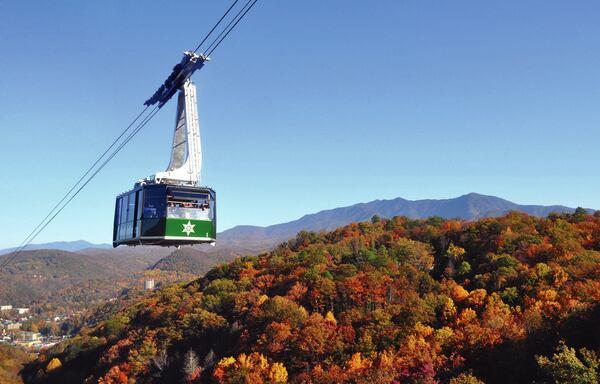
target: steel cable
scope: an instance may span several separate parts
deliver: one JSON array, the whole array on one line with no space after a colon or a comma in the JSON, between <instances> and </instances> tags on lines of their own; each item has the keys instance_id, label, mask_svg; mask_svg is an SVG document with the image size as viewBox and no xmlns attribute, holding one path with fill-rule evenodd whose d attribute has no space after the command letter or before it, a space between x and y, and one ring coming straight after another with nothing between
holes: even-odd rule
<instances>
[{"instance_id":1,"label":"steel cable","mask_svg":"<svg viewBox=\"0 0 600 384\"><path fill-rule=\"evenodd\" d=\"M121 143L111 153L108 157L104 158L111 150L143 115L148 110L149 106L146 106L136 117L120 134L86 171L30 233L16 249L12 255L8 256L0 265L0 271L16 258L66 207L91 181L122 149L158 112L161 108L155 107ZM245 4L230 21L211 43L207 49L207 56L213 53L220 44L239 23L255 4L259 0L248 0ZM197 46L194 52L197 52L215 30L227 16L240 0L235 0L218 21ZM105 158L104 162L88 177L87 177L100 162ZM73 194L72 192L79 186L79 187Z\"/></svg>"}]
</instances>

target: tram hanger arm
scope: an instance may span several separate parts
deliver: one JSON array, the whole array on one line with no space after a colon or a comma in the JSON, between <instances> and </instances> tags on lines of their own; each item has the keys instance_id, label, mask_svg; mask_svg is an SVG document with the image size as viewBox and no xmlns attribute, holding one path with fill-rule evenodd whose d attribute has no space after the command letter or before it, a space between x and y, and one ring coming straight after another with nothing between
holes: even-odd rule
<instances>
[{"instance_id":1,"label":"tram hanger arm","mask_svg":"<svg viewBox=\"0 0 600 384\"><path fill-rule=\"evenodd\" d=\"M158 107L160 108L171 99L171 98L184 84L187 79L190 78L195 71L203 67L204 63L211 59L203 54L195 54L194 52L186 51L180 63L174 66L172 73L169 76L153 95L152 97L145 101L144 105L149 106L158 103Z\"/></svg>"}]
</instances>

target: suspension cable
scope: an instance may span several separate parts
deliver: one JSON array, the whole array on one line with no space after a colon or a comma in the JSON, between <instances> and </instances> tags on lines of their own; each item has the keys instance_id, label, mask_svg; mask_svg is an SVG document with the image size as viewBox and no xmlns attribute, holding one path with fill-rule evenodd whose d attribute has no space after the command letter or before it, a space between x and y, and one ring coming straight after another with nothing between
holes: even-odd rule
<instances>
[{"instance_id":1,"label":"suspension cable","mask_svg":"<svg viewBox=\"0 0 600 384\"><path fill-rule=\"evenodd\" d=\"M94 178L124 147L158 112L159 108L155 107L137 126L134 130L130 132L126 139L121 142L102 163L73 194L69 198L69 194L65 195L61 201L64 202L61 206L60 202L47 216L49 219L41 222L36 228L28 237L17 249L14 253L0 264L0 271L6 267L11 262L45 229L66 207ZM122 137L133 124L132 124L118 137ZM102 156L93 164L97 164L102 160ZM135 120L139 119L140 114ZM55 209L60 205L58 210ZM110 146L114 146L115 142ZM86 174L90 172L90 168ZM108 153L108 149L105 153ZM77 183L74 187L78 185Z\"/></svg>"},{"instance_id":2,"label":"suspension cable","mask_svg":"<svg viewBox=\"0 0 600 384\"><path fill-rule=\"evenodd\" d=\"M235 27L254 5L258 0L248 0L244 6L238 12L234 17L208 47L206 55L210 56L212 53L229 34Z\"/></svg>"},{"instance_id":3,"label":"suspension cable","mask_svg":"<svg viewBox=\"0 0 600 384\"><path fill-rule=\"evenodd\" d=\"M17 249L27 242L30 237L40 227L67 198L71 193L83 180L101 160L115 145L135 123L146 111L150 107L146 106L137 116L121 133L100 156L65 194L62 198L38 224L26 238L22 242Z\"/></svg>"},{"instance_id":4,"label":"suspension cable","mask_svg":"<svg viewBox=\"0 0 600 384\"><path fill-rule=\"evenodd\" d=\"M212 33L225 18L229 13L233 7L237 4L239 0L235 0L232 4L227 10L224 14L208 33L198 45L194 50L193 52L196 53Z\"/></svg>"},{"instance_id":5,"label":"suspension cable","mask_svg":"<svg viewBox=\"0 0 600 384\"><path fill-rule=\"evenodd\" d=\"M146 106L84 173L65 194L61 199L37 225L21 243L16 249L13 254L7 257L0 265L0 271L10 263L38 236L95 177L133 138L159 111L160 107L155 107L150 113L146 115L133 131L128 132L147 111L150 106ZM206 50L207 52L206 56L212 54L221 43L238 24L256 3L259 0L248 0L245 4L229 22L211 43ZM229 14L240 0L235 0L218 21L200 42L194 51L196 53ZM128 133L127 137L122 142L121 139ZM96 167L104 158L104 160L96 169ZM120 142L112 152L110 151Z\"/></svg>"}]
</instances>

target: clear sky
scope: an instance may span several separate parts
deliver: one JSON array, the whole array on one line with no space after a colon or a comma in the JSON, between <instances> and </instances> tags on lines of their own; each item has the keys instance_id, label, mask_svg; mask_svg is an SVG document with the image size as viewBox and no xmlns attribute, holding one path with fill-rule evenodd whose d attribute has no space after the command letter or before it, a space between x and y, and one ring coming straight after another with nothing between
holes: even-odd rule
<instances>
[{"instance_id":1,"label":"clear sky","mask_svg":"<svg viewBox=\"0 0 600 384\"><path fill-rule=\"evenodd\" d=\"M455 197L470 192L496 195L518 203L600 207L599 147L600 139L600 3L596 1L369 1L316 0L288 1L259 0L255 8L213 55L211 62L193 76L198 88L204 158L203 181L218 191L219 231L240 224L268 225L296 219L304 214L370 200L400 197L411 199ZM193 49L231 2L227 1L0 1L0 197L0 248L18 245L61 196L130 121L181 58L181 51ZM34 242L85 239L94 242L111 242L114 196L132 187L134 181L167 167L175 111L172 101Z\"/></svg>"}]
</instances>

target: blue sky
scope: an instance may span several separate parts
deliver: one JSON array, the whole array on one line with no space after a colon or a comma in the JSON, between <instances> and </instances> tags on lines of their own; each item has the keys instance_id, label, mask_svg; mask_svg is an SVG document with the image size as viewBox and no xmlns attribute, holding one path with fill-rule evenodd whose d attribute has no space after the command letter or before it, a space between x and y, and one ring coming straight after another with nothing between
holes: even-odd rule
<instances>
[{"instance_id":1,"label":"blue sky","mask_svg":"<svg viewBox=\"0 0 600 384\"><path fill-rule=\"evenodd\" d=\"M240 224L268 225L296 219L306 213L378 199L401 197L411 199L455 197L472 191L495 195L520 203L600 207L598 156L600 109L600 3L593 1L362 1L321 0L285 1L262 0L194 77L198 90L204 156L203 181L217 190L219 201L219 231ZM16 246L126 125L181 58L181 52L195 46L230 3L223 1L124 2L38 1L0 1L0 160L4 171L0 188L0 247ZM167 167L175 106L171 102L34 242L84 239L95 242L111 242L114 196L130 188L134 181Z\"/></svg>"}]
</instances>

